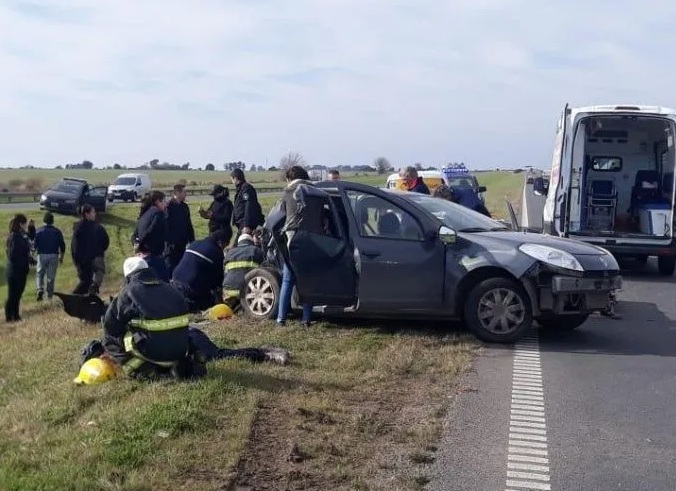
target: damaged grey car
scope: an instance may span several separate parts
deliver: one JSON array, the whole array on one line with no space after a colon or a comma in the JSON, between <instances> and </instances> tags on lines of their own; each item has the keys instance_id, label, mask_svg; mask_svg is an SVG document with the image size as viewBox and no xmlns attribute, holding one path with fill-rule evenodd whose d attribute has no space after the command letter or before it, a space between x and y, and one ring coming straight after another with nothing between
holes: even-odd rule
<instances>
[{"instance_id":1,"label":"damaged grey car","mask_svg":"<svg viewBox=\"0 0 676 491\"><path fill-rule=\"evenodd\" d=\"M415 323L443 320L460 320L482 341L512 344L529 331L535 321L542 326L559 329L574 329L582 325L591 313L608 310L611 294L622 285L619 267L612 255L602 248L577 241L511 230L502 223L446 200L416 193L387 190L345 181L327 181L308 186L304 192L322 200L329 222L326 234L304 233L287 248L283 231L285 214L274 207L265 222L264 245L268 259L264 265L249 272L240 293L241 304L246 314L259 319L273 319L277 312L283 262L289 265L296 279L292 309L306 301L325 317L343 317L389 319L409 319Z\"/></svg>"}]
</instances>

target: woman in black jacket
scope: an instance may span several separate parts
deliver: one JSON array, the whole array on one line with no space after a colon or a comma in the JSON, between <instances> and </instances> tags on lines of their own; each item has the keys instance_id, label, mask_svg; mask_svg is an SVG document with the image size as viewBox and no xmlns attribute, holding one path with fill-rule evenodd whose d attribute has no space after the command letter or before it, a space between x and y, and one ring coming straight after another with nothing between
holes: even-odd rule
<instances>
[{"instance_id":1,"label":"woman in black jacket","mask_svg":"<svg viewBox=\"0 0 676 491\"><path fill-rule=\"evenodd\" d=\"M86 204L82 206L81 215L81 220L74 225L71 243L71 255L76 268L79 281L73 293L81 295L92 293L93 278L94 272L94 262L97 252L97 235L96 212L92 205Z\"/></svg>"},{"instance_id":2,"label":"woman in black jacket","mask_svg":"<svg viewBox=\"0 0 676 491\"><path fill-rule=\"evenodd\" d=\"M9 228L9 235L6 245L7 260L6 273L8 288L8 296L5 305L5 314L6 322L16 322L22 320L19 314L20 306L20 301L25 289L29 268L31 262L30 249L30 245L26 235L28 221L26 216L22 214L18 214L10 221Z\"/></svg>"},{"instance_id":3,"label":"woman in black jacket","mask_svg":"<svg viewBox=\"0 0 676 491\"><path fill-rule=\"evenodd\" d=\"M148 264L155 272L160 279L167 282L170 280L163 256L165 250L167 237L167 229L165 213L166 206L164 193L157 191L153 191L145 195L142 201L139 219L134 234L133 239L135 252L144 254L144 258Z\"/></svg>"}]
</instances>

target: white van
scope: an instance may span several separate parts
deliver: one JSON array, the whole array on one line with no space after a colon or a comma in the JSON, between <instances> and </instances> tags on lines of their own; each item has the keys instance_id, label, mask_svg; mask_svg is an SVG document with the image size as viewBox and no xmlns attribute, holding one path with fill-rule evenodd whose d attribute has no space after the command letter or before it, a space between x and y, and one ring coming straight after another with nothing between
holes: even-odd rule
<instances>
[{"instance_id":1,"label":"white van","mask_svg":"<svg viewBox=\"0 0 676 491\"><path fill-rule=\"evenodd\" d=\"M558 124L550 176L549 185L541 179L534 180L534 192L547 193L543 214L544 233L572 238L601 246L618 256L631 256L643 263L650 256L657 256L660 274L672 275L676 267L676 244L674 240L674 169L676 161L674 138L676 131L676 110L656 106L611 105L571 108L566 105Z\"/></svg>"},{"instance_id":2,"label":"white van","mask_svg":"<svg viewBox=\"0 0 676 491\"><path fill-rule=\"evenodd\" d=\"M145 193L149 192L152 186L150 178L148 174L132 173L126 173L118 176L112 184L108 188L108 201L112 202L116 199L127 201L136 201L137 198L142 197Z\"/></svg>"}]
</instances>

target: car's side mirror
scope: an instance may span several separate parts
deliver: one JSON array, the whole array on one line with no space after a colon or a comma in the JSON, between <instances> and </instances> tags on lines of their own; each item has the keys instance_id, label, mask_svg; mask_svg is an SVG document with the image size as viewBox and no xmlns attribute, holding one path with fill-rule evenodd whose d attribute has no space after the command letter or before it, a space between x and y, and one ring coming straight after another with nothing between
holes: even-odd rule
<instances>
[{"instance_id":1,"label":"car's side mirror","mask_svg":"<svg viewBox=\"0 0 676 491\"><path fill-rule=\"evenodd\" d=\"M540 177L534 179L533 184L533 192L537 195L543 195L547 194L548 190L548 183L545 182L544 178Z\"/></svg>"},{"instance_id":2,"label":"car's side mirror","mask_svg":"<svg viewBox=\"0 0 676 491\"><path fill-rule=\"evenodd\" d=\"M446 226L442 225L439 229L438 235L441 241L445 244L453 244L457 241L457 236L456 232L452 229Z\"/></svg>"},{"instance_id":3,"label":"car's side mirror","mask_svg":"<svg viewBox=\"0 0 676 491\"><path fill-rule=\"evenodd\" d=\"M486 186L479 186L478 188L478 192L481 193L483 193L487 191L487 190Z\"/></svg>"}]
</instances>

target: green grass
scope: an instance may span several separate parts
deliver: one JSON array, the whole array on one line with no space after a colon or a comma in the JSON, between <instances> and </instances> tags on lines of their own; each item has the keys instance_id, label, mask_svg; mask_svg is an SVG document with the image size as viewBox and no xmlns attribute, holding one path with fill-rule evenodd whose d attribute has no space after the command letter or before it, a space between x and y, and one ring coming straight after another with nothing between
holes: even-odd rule
<instances>
[{"instance_id":1,"label":"green grass","mask_svg":"<svg viewBox=\"0 0 676 491\"><path fill-rule=\"evenodd\" d=\"M80 349L87 341L100 337L100 329L67 317L57 305L37 304L34 299L34 273L30 274L23 304L24 323L0 326L0 456L0 490L95 490L140 491L162 489L226 490L231 483L273 487L284 481L293 489L368 489L395 482L396 489L414 489L425 459L409 458L427 451L439 438L448 395L458 375L468 367L475 345L473 341L425 324L351 326L322 323L308 331L292 323L285 330L239 318L206 327L207 333L221 346L277 345L290 349L295 360L289 368L231 360L210 363L208 376L198 383L143 383L122 379L92 387L78 387L73 384ZM136 206L120 206L101 216L111 238L104 294L115 294L122 282L121 262L132 252L129 240L138 210ZM71 291L77 279L69 257L57 274L57 290ZM56 222L69 240L75 218L56 215ZM0 298L6 298L4 248L0 248ZM197 236L206 236L206 222L196 215L197 202L192 207ZM266 195L261 201L266 209L278 198ZM7 223L13 211L0 211L0 222ZM42 212L36 210L26 213L40 223ZM291 446L302 453L300 461L293 461Z\"/></svg>"}]
</instances>

